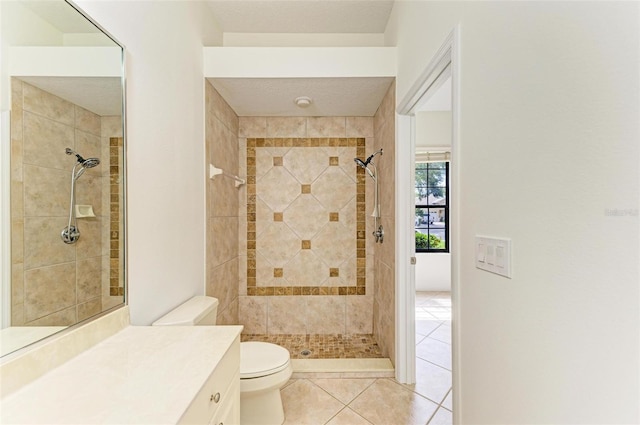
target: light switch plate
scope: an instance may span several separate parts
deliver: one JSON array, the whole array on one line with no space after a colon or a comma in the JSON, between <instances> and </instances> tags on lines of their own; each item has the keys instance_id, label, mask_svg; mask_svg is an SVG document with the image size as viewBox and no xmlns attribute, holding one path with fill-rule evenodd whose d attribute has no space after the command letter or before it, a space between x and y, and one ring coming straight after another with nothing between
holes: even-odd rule
<instances>
[{"instance_id":1,"label":"light switch plate","mask_svg":"<svg viewBox=\"0 0 640 425\"><path fill-rule=\"evenodd\" d=\"M511 264L511 240L507 238L500 238L481 236L476 236L476 268L510 278L512 277Z\"/></svg>"}]
</instances>

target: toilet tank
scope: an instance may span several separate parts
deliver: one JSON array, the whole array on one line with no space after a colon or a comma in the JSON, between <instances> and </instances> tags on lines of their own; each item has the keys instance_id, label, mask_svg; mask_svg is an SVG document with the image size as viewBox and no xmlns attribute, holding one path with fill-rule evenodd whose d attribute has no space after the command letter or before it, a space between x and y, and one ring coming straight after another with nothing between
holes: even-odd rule
<instances>
[{"instance_id":1,"label":"toilet tank","mask_svg":"<svg viewBox=\"0 0 640 425\"><path fill-rule=\"evenodd\" d=\"M215 325L216 321L218 302L216 298L205 296L195 296L152 323L153 326L185 326L208 325Z\"/></svg>"}]
</instances>

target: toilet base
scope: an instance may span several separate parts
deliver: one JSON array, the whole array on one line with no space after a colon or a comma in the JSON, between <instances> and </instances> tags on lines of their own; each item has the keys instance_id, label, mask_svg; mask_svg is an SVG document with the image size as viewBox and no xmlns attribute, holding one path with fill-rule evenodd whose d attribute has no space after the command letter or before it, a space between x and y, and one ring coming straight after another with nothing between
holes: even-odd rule
<instances>
[{"instance_id":1,"label":"toilet base","mask_svg":"<svg viewBox=\"0 0 640 425\"><path fill-rule=\"evenodd\" d=\"M280 425L285 421L284 412L279 387L275 389L263 392L245 394L241 393L241 401L240 405L241 421L241 425Z\"/></svg>"}]
</instances>

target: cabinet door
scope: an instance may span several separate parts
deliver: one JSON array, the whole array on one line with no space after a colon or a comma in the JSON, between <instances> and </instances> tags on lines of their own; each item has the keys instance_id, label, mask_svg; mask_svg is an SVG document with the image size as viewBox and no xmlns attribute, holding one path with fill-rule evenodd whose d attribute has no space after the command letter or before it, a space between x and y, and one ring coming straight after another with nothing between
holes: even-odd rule
<instances>
[{"instance_id":1,"label":"cabinet door","mask_svg":"<svg viewBox=\"0 0 640 425\"><path fill-rule=\"evenodd\" d=\"M224 399L213 417L209 425L240 425L240 394L239 390L240 385L239 374L238 374L226 394Z\"/></svg>"}]
</instances>

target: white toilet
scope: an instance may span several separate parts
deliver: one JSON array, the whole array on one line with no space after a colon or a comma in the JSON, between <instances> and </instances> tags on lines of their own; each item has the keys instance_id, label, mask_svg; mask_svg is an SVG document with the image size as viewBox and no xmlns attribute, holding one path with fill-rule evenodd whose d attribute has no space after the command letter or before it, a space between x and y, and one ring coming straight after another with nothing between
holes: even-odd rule
<instances>
[{"instance_id":1,"label":"white toilet","mask_svg":"<svg viewBox=\"0 0 640 425\"><path fill-rule=\"evenodd\" d=\"M281 425L284 421L284 413L280 394L280 390L290 378L293 371L290 360L290 354L288 350L275 344L260 342L242 342L240 366L241 418L242 425L262 424L267 425ZM195 296L153 323L154 326L178 326L215 325L217 312L218 302L216 298L204 296Z\"/></svg>"}]
</instances>

